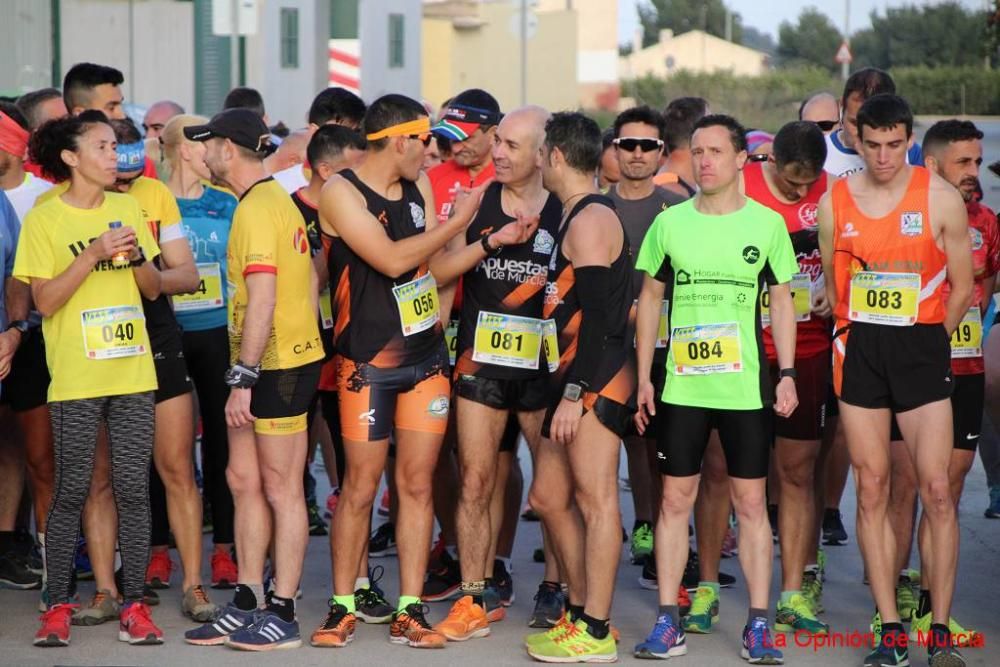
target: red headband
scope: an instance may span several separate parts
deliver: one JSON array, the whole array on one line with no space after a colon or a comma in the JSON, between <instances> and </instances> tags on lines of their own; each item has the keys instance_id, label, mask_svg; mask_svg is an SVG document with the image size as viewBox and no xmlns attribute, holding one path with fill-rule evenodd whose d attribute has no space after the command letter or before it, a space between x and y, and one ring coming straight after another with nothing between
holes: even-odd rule
<instances>
[{"instance_id":1,"label":"red headband","mask_svg":"<svg viewBox=\"0 0 1000 667\"><path fill-rule=\"evenodd\" d=\"M0 150L7 152L22 160L26 159L29 136L29 132L24 129L19 125L9 116L0 111Z\"/></svg>"}]
</instances>

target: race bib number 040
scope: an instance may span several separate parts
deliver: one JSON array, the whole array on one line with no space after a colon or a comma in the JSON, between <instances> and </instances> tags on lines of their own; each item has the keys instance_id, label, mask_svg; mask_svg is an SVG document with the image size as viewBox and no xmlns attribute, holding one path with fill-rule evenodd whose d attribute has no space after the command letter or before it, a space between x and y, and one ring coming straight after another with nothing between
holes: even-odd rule
<instances>
[{"instance_id":1,"label":"race bib number 040","mask_svg":"<svg viewBox=\"0 0 1000 667\"><path fill-rule=\"evenodd\" d=\"M85 351L85 355L88 359L101 360L141 355L147 353L149 348L144 316L141 308L134 306L115 306L111 307L81 311L81 318Z\"/></svg>"}]
</instances>

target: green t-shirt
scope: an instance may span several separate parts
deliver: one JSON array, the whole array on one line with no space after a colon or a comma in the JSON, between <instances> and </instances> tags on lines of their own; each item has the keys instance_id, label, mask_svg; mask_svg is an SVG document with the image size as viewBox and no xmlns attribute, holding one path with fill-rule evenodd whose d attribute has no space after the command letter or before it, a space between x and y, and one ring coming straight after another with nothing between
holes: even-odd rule
<instances>
[{"instance_id":1,"label":"green t-shirt","mask_svg":"<svg viewBox=\"0 0 1000 667\"><path fill-rule=\"evenodd\" d=\"M677 405L723 409L757 409L773 403L773 391L761 336L759 305L762 286L788 283L799 267L782 215L748 198L742 210L726 215L706 215L696 210L693 199L665 210L657 216L640 249L636 267L666 285L665 298L669 300L669 322L671 337L666 364L667 376L662 401Z\"/></svg>"}]
</instances>

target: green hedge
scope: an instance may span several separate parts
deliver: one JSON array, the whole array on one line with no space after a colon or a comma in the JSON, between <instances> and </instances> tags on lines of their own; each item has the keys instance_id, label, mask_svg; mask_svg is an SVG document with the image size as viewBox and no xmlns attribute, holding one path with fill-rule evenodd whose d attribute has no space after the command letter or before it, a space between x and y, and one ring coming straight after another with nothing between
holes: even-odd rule
<instances>
[{"instance_id":1,"label":"green hedge","mask_svg":"<svg viewBox=\"0 0 1000 667\"><path fill-rule=\"evenodd\" d=\"M665 80L649 76L636 80L622 82L622 95L661 109L673 98L686 95L703 97L709 100L713 110L731 114L739 118L746 126L774 131L786 122L795 119L800 102L811 93L826 90L839 96L843 85L841 80L818 68L802 68L775 71L760 77L739 77L728 73L698 74L682 71ZM966 87L964 113L971 115L1000 115L1000 71L977 68L901 68L890 71L896 81L899 93L909 100L917 114L956 115L962 113L962 85Z\"/></svg>"}]
</instances>

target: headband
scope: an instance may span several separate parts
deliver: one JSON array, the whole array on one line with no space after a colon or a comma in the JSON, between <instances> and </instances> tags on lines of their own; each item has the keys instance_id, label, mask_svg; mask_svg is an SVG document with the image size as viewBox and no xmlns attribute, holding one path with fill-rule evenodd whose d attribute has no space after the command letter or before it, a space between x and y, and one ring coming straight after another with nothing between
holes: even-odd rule
<instances>
[{"instance_id":1,"label":"headband","mask_svg":"<svg viewBox=\"0 0 1000 667\"><path fill-rule=\"evenodd\" d=\"M423 116L417 119L394 125L374 133L365 135L367 140L372 141L390 137L416 135L429 133L431 129L429 117Z\"/></svg>"},{"instance_id":2,"label":"headband","mask_svg":"<svg viewBox=\"0 0 1000 667\"><path fill-rule=\"evenodd\" d=\"M133 172L143 170L145 165L145 143L141 140L137 142L129 144L118 144L116 149L117 157L117 171L122 172Z\"/></svg>"},{"instance_id":3,"label":"headband","mask_svg":"<svg viewBox=\"0 0 1000 667\"><path fill-rule=\"evenodd\" d=\"M27 148L30 134L9 116L0 111L0 150L9 153L22 160L27 157Z\"/></svg>"}]
</instances>

